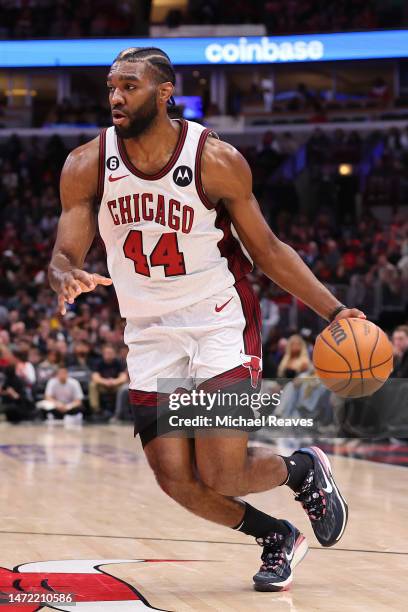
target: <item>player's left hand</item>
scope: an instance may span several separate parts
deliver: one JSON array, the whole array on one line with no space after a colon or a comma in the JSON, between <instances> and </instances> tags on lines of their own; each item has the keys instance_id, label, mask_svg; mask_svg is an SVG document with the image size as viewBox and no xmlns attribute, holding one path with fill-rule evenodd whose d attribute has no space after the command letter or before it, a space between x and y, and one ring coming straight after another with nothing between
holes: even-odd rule
<instances>
[{"instance_id":1,"label":"player's left hand","mask_svg":"<svg viewBox=\"0 0 408 612\"><path fill-rule=\"evenodd\" d=\"M365 319L367 318L365 314L360 310L356 308L352 308L348 309L345 309L340 311L334 320L337 320L345 318L356 318Z\"/></svg>"}]
</instances>

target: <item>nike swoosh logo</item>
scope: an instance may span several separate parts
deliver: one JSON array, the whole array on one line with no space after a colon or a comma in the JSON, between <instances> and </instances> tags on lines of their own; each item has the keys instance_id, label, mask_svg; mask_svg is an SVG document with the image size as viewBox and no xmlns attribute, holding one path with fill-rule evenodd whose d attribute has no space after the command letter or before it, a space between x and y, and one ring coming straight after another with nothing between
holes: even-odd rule
<instances>
[{"instance_id":1,"label":"nike swoosh logo","mask_svg":"<svg viewBox=\"0 0 408 612\"><path fill-rule=\"evenodd\" d=\"M219 312L223 310L229 303L233 298L233 295L229 300L219 307L218 306L217 304L215 307L215 312Z\"/></svg>"},{"instance_id":2,"label":"nike swoosh logo","mask_svg":"<svg viewBox=\"0 0 408 612\"><path fill-rule=\"evenodd\" d=\"M130 174L117 177L113 177L111 173L108 178L109 182L114 182L122 179L128 176Z\"/></svg>"},{"instance_id":3,"label":"nike swoosh logo","mask_svg":"<svg viewBox=\"0 0 408 612\"><path fill-rule=\"evenodd\" d=\"M293 558L294 554L294 548L293 548L289 556L285 551L286 560L290 562Z\"/></svg>"},{"instance_id":4,"label":"nike swoosh logo","mask_svg":"<svg viewBox=\"0 0 408 612\"><path fill-rule=\"evenodd\" d=\"M326 493L330 493L333 491L333 487L332 486L327 479L325 472L323 470L323 475L326 483L326 487L322 487L323 491L328 492Z\"/></svg>"}]
</instances>

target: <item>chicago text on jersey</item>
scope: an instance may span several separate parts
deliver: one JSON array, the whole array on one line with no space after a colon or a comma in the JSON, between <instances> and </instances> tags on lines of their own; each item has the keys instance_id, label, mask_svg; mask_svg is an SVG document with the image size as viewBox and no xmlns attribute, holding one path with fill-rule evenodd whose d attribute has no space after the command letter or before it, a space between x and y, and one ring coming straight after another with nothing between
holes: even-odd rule
<instances>
[{"instance_id":1,"label":"chicago text on jersey","mask_svg":"<svg viewBox=\"0 0 408 612\"><path fill-rule=\"evenodd\" d=\"M136 194L122 196L107 202L108 207L112 218L115 225L134 223L138 223L142 221L152 221L163 226L166 226L173 230L182 232L188 234L191 230L194 218L194 212L193 208L187 205L182 205L179 201L172 198L166 200L165 196L160 194L156 195L149 193Z\"/></svg>"}]
</instances>

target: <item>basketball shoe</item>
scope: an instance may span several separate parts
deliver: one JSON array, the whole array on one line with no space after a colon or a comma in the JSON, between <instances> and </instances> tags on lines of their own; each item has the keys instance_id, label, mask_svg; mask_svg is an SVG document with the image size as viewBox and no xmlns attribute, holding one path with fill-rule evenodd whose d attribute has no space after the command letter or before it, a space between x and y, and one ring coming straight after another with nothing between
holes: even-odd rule
<instances>
[{"instance_id":1,"label":"basketball shoe","mask_svg":"<svg viewBox=\"0 0 408 612\"><path fill-rule=\"evenodd\" d=\"M332 475L330 463L326 454L320 449L316 447L300 448L297 452L306 453L310 456L313 462L313 467L308 473L300 489L296 494L295 499L301 503L309 518L316 537L322 546L329 547L337 543L344 533L348 517L348 506L338 489Z\"/></svg>"},{"instance_id":2,"label":"basketball shoe","mask_svg":"<svg viewBox=\"0 0 408 612\"><path fill-rule=\"evenodd\" d=\"M278 533L271 533L261 538L256 538L257 543L264 548L261 557L262 565L256 575L253 577L255 590L260 591L282 591L288 589L293 580L293 570L304 557L307 553L308 547L306 540L296 527L284 520L291 532L286 536Z\"/></svg>"}]
</instances>

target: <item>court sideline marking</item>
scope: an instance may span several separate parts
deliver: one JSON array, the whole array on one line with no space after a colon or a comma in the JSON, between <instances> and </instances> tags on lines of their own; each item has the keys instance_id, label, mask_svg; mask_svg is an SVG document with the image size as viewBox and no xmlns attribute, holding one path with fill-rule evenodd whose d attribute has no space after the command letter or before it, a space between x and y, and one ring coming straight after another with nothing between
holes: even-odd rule
<instances>
[{"instance_id":1,"label":"court sideline marking","mask_svg":"<svg viewBox=\"0 0 408 612\"><path fill-rule=\"evenodd\" d=\"M90 534L59 533L43 532L33 532L0 530L0 534L19 535L32 535L45 536L68 537L93 538L115 539L138 540L173 542L193 543L212 544L234 545L253 546L259 546L255 543L249 542L248 543L242 542L220 541L170 538L157 538L149 537L127 536L100 535ZM375 554L408 555L408 552L400 551L387 551L360 549L351 549L343 548L308 546L312 550L342 552L351 552Z\"/></svg>"}]
</instances>

